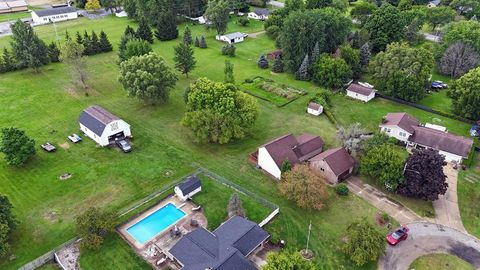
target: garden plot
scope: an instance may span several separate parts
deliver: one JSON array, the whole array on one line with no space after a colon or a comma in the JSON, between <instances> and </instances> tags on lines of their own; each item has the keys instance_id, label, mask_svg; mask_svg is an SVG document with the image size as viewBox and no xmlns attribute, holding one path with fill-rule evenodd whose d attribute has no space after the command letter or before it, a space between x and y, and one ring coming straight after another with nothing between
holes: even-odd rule
<instances>
[{"instance_id":1,"label":"garden plot","mask_svg":"<svg viewBox=\"0 0 480 270\"><path fill-rule=\"evenodd\" d=\"M242 89L246 92L256 97L270 102L280 107L284 106L302 96L308 93L306 90L275 82L275 81L261 77L256 77L252 79L247 79L242 85Z\"/></svg>"}]
</instances>

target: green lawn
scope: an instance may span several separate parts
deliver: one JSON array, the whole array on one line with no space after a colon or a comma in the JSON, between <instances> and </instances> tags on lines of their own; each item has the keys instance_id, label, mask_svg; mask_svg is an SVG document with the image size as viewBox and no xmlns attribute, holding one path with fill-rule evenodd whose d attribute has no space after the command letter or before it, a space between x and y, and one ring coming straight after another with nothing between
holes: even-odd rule
<instances>
[{"instance_id":1,"label":"green lawn","mask_svg":"<svg viewBox=\"0 0 480 270\"><path fill-rule=\"evenodd\" d=\"M54 263L48 263L44 265L39 268L36 269L38 270L57 270L61 269L61 267Z\"/></svg>"},{"instance_id":2,"label":"green lawn","mask_svg":"<svg viewBox=\"0 0 480 270\"><path fill-rule=\"evenodd\" d=\"M247 154L271 139L290 132L297 134L307 132L320 135L329 147L338 145L335 135L336 128L324 117L308 117L305 112L306 103L318 88L309 82L295 81L291 74L271 75L270 71L258 69L256 63L259 55L275 49L274 41L262 35L237 45L237 56L230 59L235 66L235 76L237 83L257 75L306 90L310 93L282 108L258 99L260 116L249 138L226 145L194 144L192 134L180 124L185 108L183 93L189 82L202 76L219 81L223 80L224 57L220 55L221 43L214 40L214 31L206 32L202 26L191 26L193 36L206 35L209 49L195 49L197 68L188 79L180 75L180 79L167 104L150 106L128 97L117 80L118 72L116 52L88 57L89 83L90 88L88 96L73 83L63 63L51 64L41 69L39 75L27 70L0 75L0 127L15 126L22 129L39 144L49 140L58 146L57 153L45 153L38 148L38 154L22 168L10 167L0 160L0 190L10 198L14 206L14 212L20 222L12 240L12 251L16 257L14 261L2 260L0 269L15 269L74 236L73 220L76 215L93 205L114 210L120 210L171 183L174 179L192 172L192 162L197 163L256 193L280 206L280 215L266 228L285 240L289 249L300 249L305 245L307 226L312 219L313 226L311 248L316 252L315 263L322 269L376 269L375 262L360 268L355 266L338 251L344 229L351 220L364 216L369 217L372 221L377 210L358 197L350 196L343 198L332 195L323 211L309 211L300 209L279 195L275 182L257 170L247 162ZM134 152L128 154L109 148L98 148L89 138L76 145L67 142L66 135L78 131L78 117L82 110L92 104L102 105L128 122L132 126ZM461 123L378 99L368 104L357 103L340 96L334 96L334 114L343 125L359 121L370 130L376 130L382 116L391 111L408 111L421 120L443 124L453 132L468 133L468 127ZM84 253L81 259L82 269L129 269L146 267L118 236L111 236L100 251ZM133 23L124 18L110 17L94 21L84 18L56 25L62 41L66 28L72 36L76 31L105 30L115 48L126 25ZM173 64L173 48L179 40L165 42L155 41L153 50L164 57L169 64ZM41 38L48 42L56 40L52 24L35 28ZM256 32L262 30L261 22L254 22L246 28L233 23L229 24L229 31ZM58 176L66 172L72 173L73 177L66 181L59 181ZM8 44L10 37L0 38L0 48ZM171 178L163 176L166 170L175 172ZM178 29L183 32L184 24Z\"/></svg>"},{"instance_id":3,"label":"green lawn","mask_svg":"<svg viewBox=\"0 0 480 270\"><path fill-rule=\"evenodd\" d=\"M457 257L452 255L442 254L432 254L426 255L421 257L417 259L410 265L409 269L422 270L449 270L453 269L458 270L473 270L475 269L472 265L465 261Z\"/></svg>"},{"instance_id":4,"label":"green lawn","mask_svg":"<svg viewBox=\"0 0 480 270\"><path fill-rule=\"evenodd\" d=\"M470 168L468 170L459 172L459 179L457 188L459 203L460 210L463 223L465 227L469 232L477 237L480 237L480 208L477 203L480 199L480 162L477 154L477 160L475 164Z\"/></svg>"},{"instance_id":5,"label":"green lawn","mask_svg":"<svg viewBox=\"0 0 480 270\"><path fill-rule=\"evenodd\" d=\"M436 110L448 113L452 113L452 100L447 95L448 90L445 89L438 92L433 92L425 97L419 101L419 104L424 105ZM443 82L449 85L451 84L451 78L447 76L441 74L435 70L432 75L432 81L436 81L438 80Z\"/></svg>"}]
</instances>

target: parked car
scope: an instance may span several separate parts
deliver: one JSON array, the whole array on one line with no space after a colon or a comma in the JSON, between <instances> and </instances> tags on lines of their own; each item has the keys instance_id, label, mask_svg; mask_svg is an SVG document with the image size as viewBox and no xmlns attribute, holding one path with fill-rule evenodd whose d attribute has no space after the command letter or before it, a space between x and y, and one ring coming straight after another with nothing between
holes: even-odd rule
<instances>
[{"instance_id":1,"label":"parked car","mask_svg":"<svg viewBox=\"0 0 480 270\"><path fill-rule=\"evenodd\" d=\"M444 83L441 81L433 81L431 84L431 88L435 90L439 90L448 88L448 85Z\"/></svg>"},{"instance_id":2,"label":"parked car","mask_svg":"<svg viewBox=\"0 0 480 270\"><path fill-rule=\"evenodd\" d=\"M71 134L73 135L70 135L69 134L68 139L74 143L78 143L78 142L82 141L82 139L79 135L75 134Z\"/></svg>"},{"instance_id":3,"label":"parked car","mask_svg":"<svg viewBox=\"0 0 480 270\"><path fill-rule=\"evenodd\" d=\"M402 226L402 227L387 235L386 239L389 244L393 246L394 246L401 242L402 241L407 239L409 230L406 226Z\"/></svg>"},{"instance_id":4,"label":"parked car","mask_svg":"<svg viewBox=\"0 0 480 270\"><path fill-rule=\"evenodd\" d=\"M49 142L46 143L41 145L42 149L43 149L48 152L54 152L56 149L56 147L52 144Z\"/></svg>"},{"instance_id":5,"label":"parked car","mask_svg":"<svg viewBox=\"0 0 480 270\"><path fill-rule=\"evenodd\" d=\"M132 148L130 144L124 139L118 139L120 140L116 140L116 143L119 148L125 153L131 152L132 150Z\"/></svg>"}]
</instances>

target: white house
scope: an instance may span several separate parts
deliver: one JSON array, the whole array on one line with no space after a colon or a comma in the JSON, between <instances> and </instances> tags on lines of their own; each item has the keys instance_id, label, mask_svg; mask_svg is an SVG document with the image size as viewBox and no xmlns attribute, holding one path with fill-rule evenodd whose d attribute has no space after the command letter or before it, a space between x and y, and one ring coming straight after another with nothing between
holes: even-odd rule
<instances>
[{"instance_id":1,"label":"white house","mask_svg":"<svg viewBox=\"0 0 480 270\"><path fill-rule=\"evenodd\" d=\"M196 194L201 191L202 188L200 179L196 176L194 175L187 178L187 179L176 186L175 185L174 191L177 197L183 201L185 201L189 199Z\"/></svg>"},{"instance_id":2,"label":"white house","mask_svg":"<svg viewBox=\"0 0 480 270\"><path fill-rule=\"evenodd\" d=\"M371 100L375 97L375 89L357 84L354 83L350 84L346 90L346 95L349 97L360 100L364 102L367 102Z\"/></svg>"},{"instance_id":3,"label":"white house","mask_svg":"<svg viewBox=\"0 0 480 270\"><path fill-rule=\"evenodd\" d=\"M270 14L270 10L266 9L255 9L253 12L249 12L248 14L248 18L254 19L257 20L267 20Z\"/></svg>"},{"instance_id":4,"label":"white house","mask_svg":"<svg viewBox=\"0 0 480 270\"><path fill-rule=\"evenodd\" d=\"M128 17L128 13L127 12L123 10L123 11L116 12L115 15L115 16L120 18L127 17Z\"/></svg>"},{"instance_id":5,"label":"white house","mask_svg":"<svg viewBox=\"0 0 480 270\"><path fill-rule=\"evenodd\" d=\"M103 108L97 105L93 105L84 110L80 116L79 120L80 130L87 136L96 142L101 146L106 146L114 142L116 138L120 138L131 137L130 125L116 116L112 114Z\"/></svg>"},{"instance_id":6,"label":"white house","mask_svg":"<svg viewBox=\"0 0 480 270\"><path fill-rule=\"evenodd\" d=\"M34 26L35 25L47 24L53 22L57 22L71 20L78 18L77 8L66 6L68 7L63 7L53 8L41 10L36 10L32 11L32 17Z\"/></svg>"},{"instance_id":7,"label":"white house","mask_svg":"<svg viewBox=\"0 0 480 270\"><path fill-rule=\"evenodd\" d=\"M225 42L229 44L233 44L243 42L245 37L245 34L238 32L233 33L224 35L217 35L216 38L217 40Z\"/></svg>"},{"instance_id":8,"label":"white house","mask_svg":"<svg viewBox=\"0 0 480 270\"><path fill-rule=\"evenodd\" d=\"M384 117L383 122L379 126L382 132L386 133L388 136L393 137L405 143L407 143L410 136L413 135L415 126L420 126L420 124L417 120L406 113L388 113L386 117Z\"/></svg>"},{"instance_id":9,"label":"white house","mask_svg":"<svg viewBox=\"0 0 480 270\"><path fill-rule=\"evenodd\" d=\"M319 116L323 111L323 106L314 102L310 102L307 108L307 113L311 114L315 116Z\"/></svg>"},{"instance_id":10,"label":"white house","mask_svg":"<svg viewBox=\"0 0 480 270\"><path fill-rule=\"evenodd\" d=\"M269 174L277 179L281 179L281 171L282 165L285 161L289 162L291 166L307 161L316 155L321 153L323 148L324 142L320 137L308 134L303 134L297 137L296 137L291 134L287 134L259 147L256 154L257 156L257 166L259 167Z\"/></svg>"},{"instance_id":11,"label":"white house","mask_svg":"<svg viewBox=\"0 0 480 270\"><path fill-rule=\"evenodd\" d=\"M432 0L434 1L430 1L427 5L428 8L433 8L439 6L441 1L439 0Z\"/></svg>"}]
</instances>

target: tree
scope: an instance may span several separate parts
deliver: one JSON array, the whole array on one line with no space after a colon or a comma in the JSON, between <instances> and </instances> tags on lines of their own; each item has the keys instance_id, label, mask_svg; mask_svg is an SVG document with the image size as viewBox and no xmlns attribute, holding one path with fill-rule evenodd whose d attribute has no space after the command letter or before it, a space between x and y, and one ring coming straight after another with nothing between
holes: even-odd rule
<instances>
[{"instance_id":1,"label":"tree","mask_svg":"<svg viewBox=\"0 0 480 270\"><path fill-rule=\"evenodd\" d=\"M369 44L367 41L360 49L360 62L362 67L366 68L369 64L371 56L371 49Z\"/></svg>"},{"instance_id":2,"label":"tree","mask_svg":"<svg viewBox=\"0 0 480 270\"><path fill-rule=\"evenodd\" d=\"M92 31L91 42L90 47L90 51L91 55L97 54L100 53L100 45L98 37L95 31Z\"/></svg>"},{"instance_id":3,"label":"tree","mask_svg":"<svg viewBox=\"0 0 480 270\"><path fill-rule=\"evenodd\" d=\"M397 190L398 186L403 183L403 174L402 172L404 163L404 159L398 151L392 145L384 144L369 150L361 160L361 166L360 168L363 173L376 179L381 184L385 186L388 190L393 191Z\"/></svg>"},{"instance_id":4,"label":"tree","mask_svg":"<svg viewBox=\"0 0 480 270\"><path fill-rule=\"evenodd\" d=\"M82 44L84 49L83 52L84 55L92 55L94 54L91 37L89 35L85 29L83 36L83 42Z\"/></svg>"},{"instance_id":5,"label":"tree","mask_svg":"<svg viewBox=\"0 0 480 270\"><path fill-rule=\"evenodd\" d=\"M265 56L265 55L262 54L257 62L257 66L262 69L267 69L269 67L269 63Z\"/></svg>"},{"instance_id":6,"label":"tree","mask_svg":"<svg viewBox=\"0 0 480 270\"><path fill-rule=\"evenodd\" d=\"M193 42L191 32L188 26L187 26L184 31L183 40L184 44L188 45L192 45Z\"/></svg>"},{"instance_id":7,"label":"tree","mask_svg":"<svg viewBox=\"0 0 480 270\"><path fill-rule=\"evenodd\" d=\"M99 48L101 52L109 52L113 50L112 44L110 42L105 32L101 30L99 44Z\"/></svg>"},{"instance_id":8,"label":"tree","mask_svg":"<svg viewBox=\"0 0 480 270\"><path fill-rule=\"evenodd\" d=\"M351 9L350 14L353 18L359 20L362 25L365 24L367 20L373 13L377 8L377 6L371 3L364 1L360 1L362 2L357 2L355 6Z\"/></svg>"},{"instance_id":9,"label":"tree","mask_svg":"<svg viewBox=\"0 0 480 270\"><path fill-rule=\"evenodd\" d=\"M120 73L119 80L129 95L129 96L138 98L150 104L155 104L159 102L164 102L168 101L169 93L171 89L175 86L177 79L176 75L161 57L154 53L148 53L150 54L139 56L135 56L125 61L120 64Z\"/></svg>"},{"instance_id":10,"label":"tree","mask_svg":"<svg viewBox=\"0 0 480 270\"><path fill-rule=\"evenodd\" d=\"M332 4L332 0L306 0L306 8L309 9L315 9L324 8L329 6Z\"/></svg>"},{"instance_id":11,"label":"tree","mask_svg":"<svg viewBox=\"0 0 480 270\"><path fill-rule=\"evenodd\" d=\"M426 18L428 23L432 26L432 31L436 29L436 27L441 25L445 25L451 22L455 19L455 15L456 15L455 11L449 7L441 6L437 7L428 9Z\"/></svg>"},{"instance_id":12,"label":"tree","mask_svg":"<svg viewBox=\"0 0 480 270\"><path fill-rule=\"evenodd\" d=\"M188 45L184 43L179 43L174 49L174 60L176 69L185 74L188 79L188 73L194 69L196 65L196 61L194 57L194 53L193 48Z\"/></svg>"},{"instance_id":13,"label":"tree","mask_svg":"<svg viewBox=\"0 0 480 270\"><path fill-rule=\"evenodd\" d=\"M60 57L61 61L68 65L72 73L73 78L79 81L84 89L87 89L86 81L88 76L87 73L85 60L82 56L84 53L84 46L75 42L70 40L65 42L61 47L61 52Z\"/></svg>"},{"instance_id":14,"label":"tree","mask_svg":"<svg viewBox=\"0 0 480 270\"><path fill-rule=\"evenodd\" d=\"M5 162L9 165L13 165L18 166L22 165L32 156L36 153L35 146L35 141L27 136L24 131L12 127L10 128L5 128L1 129L0 146L0 150L4 155Z\"/></svg>"},{"instance_id":15,"label":"tree","mask_svg":"<svg viewBox=\"0 0 480 270\"><path fill-rule=\"evenodd\" d=\"M147 41L140 39L131 39L126 43L126 48L124 54L124 60L127 60L135 56L139 56L148 54L153 51L151 45Z\"/></svg>"},{"instance_id":16,"label":"tree","mask_svg":"<svg viewBox=\"0 0 480 270\"><path fill-rule=\"evenodd\" d=\"M398 7L399 10L403 11L410 10L412 8L413 2L412 0L400 0L397 7Z\"/></svg>"},{"instance_id":17,"label":"tree","mask_svg":"<svg viewBox=\"0 0 480 270\"><path fill-rule=\"evenodd\" d=\"M272 68L272 72L276 73L280 73L284 72L284 66L283 61L281 57L277 57L274 61Z\"/></svg>"},{"instance_id":18,"label":"tree","mask_svg":"<svg viewBox=\"0 0 480 270\"><path fill-rule=\"evenodd\" d=\"M331 7L336 9L344 13L348 10L349 4L349 0L333 0L331 6Z\"/></svg>"},{"instance_id":19,"label":"tree","mask_svg":"<svg viewBox=\"0 0 480 270\"><path fill-rule=\"evenodd\" d=\"M376 88L388 95L415 103L426 95L426 88L429 83L429 78L433 67L434 61L432 53L424 48L414 48L410 47L405 43L393 43L387 46L386 52L380 52L370 64Z\"/></svg>"},{"instance_id":20,"label":"tree","mask_svg":"<svg viewBox=\"0 0 480 270\"><path fill-rule=\"evenodd\" d=\"M357 79L360 77L361 73L360 52L358 49L353 49L348 43L343 45L339 47L341 55L341 57L347 64L350 68L352 72L353 79Z\"/></svg>"},{"instance_id":21,"label":"tree","mask_svg":"<svg viewBox=\"0 0 480 270\"><path fill-rule=\"evenodd\" d=\"M311 62L313 63L317 62L317 61L319 58L321 53L320 50L319 44L320 43L316 42L314 47L312 51L311 58Z\"/></svg>"},{"instance_id":22,"label":"tree","mask_svg":"<svg viewBox=\"0 0 480 270\"><path fill-rule=\"evenodd\" d=\"M195 36L194 46L196 47L200 47L200 41L197 36L196 38Z\"/></svg>"},{"instance_id":23,"label":"tree","mask_svg":"<svg viewBox=\"0 0 480 270\"><path fill-rule=\"evenodd\" d=\"M302 0L286 0L285 3L284 9L288 11L288 12L297 11L301 11L305 9L305 2Z\"/></svg>"},{"instance_id":24,"label":"tree","mask_svg":"<svg viewBox=\"0 0 480 270\"><path fill-rule=\"evenodd\" d=\"M170 12L162 12L159 16L156 23L156 27L155 36L161 41L166 41L176 39L178 36L178 31L176 23L176 19L174 15Z\"/></svg>"},{"instance_id":25,"label":"tree","mask_svg":"<svg viewBox=\"0 0 480 270\"><path fill-rule=\"evenodd\" d=\"M131 40L134 39L134 36L129 34L126 34L121 37L121 38L118 51L119 63L127 59L126 52L127 47L127 43Z\"/></svg>"},{"instance_id":26,"label":"tree","mask_svg":"<svg viewBox=\"0 0 480 270\"><path fill-rule=\"evenodd\" d=\"M245 211L242 205L242 203L237 193L235 192L231 195L227 209L228 213L228 217L230 218L234 216L246 217Z\"/></svg>"},{"instance_id":27,"label":"tree","mask_svg":"<svg viewBox=\"0 0 480 270\"><path fill-rule=\"evenodd\" d=\"M246 25L250 24L250 20L248 18L242 17L238 20L238 23L242 26L248 26Z\"/></svg>"},{"instance_id":28,"label":"tree","mask_svg":"<svg viewBox=\"0 0 480 270\"><path fill-rule=\"evenodd\" d=\"M468 19L472 19L474 16L479 17L480 15L480 4L478 1L474 0L452 0L449 6L460 12L460 14L465 16Z\"/></svg>"},{"instance_id":29,"label":"tree","mask_svg":"<svg viewBox=\"0 0 480 270\"><path fill-rule=\"evenodd\" d=\"M3 53L3 54L0 60L0 73L8 72L16 70L16 67L17 63L15 57L12 52L5 47L4 46Z\"/></svg>"},{"instance_id":30,"label":"tree","mask_svg":"<svg viewBox=\"0 0 480 270\"><path fill-rule=\"evenodd\" d=\"M135 36L140 39L144 40L150 43L151 44L153 44L153 34L151 29L146 18L140 20L138 28L136 32L135 31Z\"/></svg>"},{"instance_id":31,"label":"tree","mask_svg":"<svg viewBox=\"0 0 480 270\"><path fill-rule=\"evenodd\" d=\"M322 54L317 62L314 64L312 69L313 73L312 80L322 86L332 88L339 88L345 84L352 76L352 70L347 64L344 59L338 58L334 58L327 54Z\"/></svg>"},{"instance_id":32,"label":"tree","mask_svg":"<svg viewBox=\"0 0 480 270\"><path fill-rule=\"evenodd\" d=\"M310 261L304 259L299 252L290 253L286 252L269 252L267 255L266 265L261 269L266 270L294 270L292 269L299 270L317 270L316 266Z\"/></svg>"},{"instance_id":33,"label":"tree","mask_svg":"<svg viewBox=\"0 0 480 270\"><path fill-rule=\"evenodd\" d=\"M456 79L462 76L466 73L473 68L477 67L479 63L479 55L471 46L467 45L460 41L457 41L449 46L445 51L442 57L439 62L438 66L439 70L442 74L449 75L453 78Z\"/></svg>"},{"instance_id":34,"label":"tree","mask_svg":"<svg viewBox=\"0 0 480 270\"><path fill-rule=\"evenodd\" d=\"M476 68L471 70L453 83L447 95L452 98L453 108L454 113L469 119L475 120L480 119L480 106L477 105L480 104L480 91L477 90L480 89L480 68Z\"/></svg>"},{"instance_id":35,"label":"tree","mask_svg":"<svg viewBox=\"0 0 480 270\"><path fill-rule=\"evenodd\" d=\"M100 1L98 0L87 0L85 5L85 9L87 10L91 10L96 11L100 9L101 8Z\"/></svg>"},{"instance_id":36,"label":"tree","mask_svg":"<svg viewBox=\"0 0 480 270\"><path fill-rule=\"evenodd\" d=\"M118 12L120 9L122 5L122 0L101 0L101 6L105 8L105 10L113 12Z\"/></svg>"},{"instance_id":37,"label":"tree","mask_svg":"<svg viewBox=\"0 0 480 270\"><path fill-rule=\"evenodd\" d=\"M208 6L205 12L204 17L211 22L213 26L216 30L218 35L222 35L226 32L229 19L229 14L230 8L228 2L224 0L208 0Z\"/></svg>"},{"instance_id":38,"label":"tree","mask_svg":"<svg viewBox=\"0 0 480 270\"><path fill-rule=\"evenodd\" d=\"M415 19L409 24L408 24L404 32L405 39L411 44L415 44L424 36L420 34L419 35L419 31L422 25L421 26L420 20L416 19Z\"/></svg>"},{"instance_id":39,"label":"tree","mask_svg":"<svg viewBox=\"0 0 480 270\"><path fill-rule=\"evenodd\" d=\"M357 156L361 151L363 147L363 142L368 139L368 136L364 135L368 132L363 128L362 128L360 123L354 123L347 127L348 128L340 127L337 131L337 137L340 142L342 142L342 146L350 152L353 156Z\"/></svg>"},{"instance_id":40,"label":"tree","mask_svg":"<svg viewBox=\"0 0 480 270\"><path fill-rule=\"evenodd\" d=\"M16 228L17 222L12 212L13 207L9 200L6 196L0 194L0 258L6 256L9 251L10 246L8 242L12 233Z\"/></svg>"},{"instance_id":41,"label":"tree","mask_svg":"<svg viewBox=\"0 0 480 270\"><path fill-rule=\"evenodd\" d=\"M190 91L188 95L187 110L182 120L182 124L192 130L195 136L195 141L224 144L237 139L241 139L245 137L253 126L258 116L258 108L255 99L239 90L232 84L227 84L211 81L205 78L201 78L190 85Z\"/></svg>"},{"instance_id":42,"label":"tree","mask_svg":"<svg viewBox=\"0 0 480 270\"><path fill-rule=\"evenodd\" d=\"M446 180L446 176L443 171L445 160L444 156L440 155L437 150L429 149L415 150L408 158L406 164L404 172L405 180L403 184L398 188L397 192L402 195L429 201L437 200L439 196L445 194L447 190L448 184Z\"/></svg>"},{"instance_id":43,"label":"tree","mask_svg":"<svg viewBox=\"0 0 480 270\"><path fill-rule=\"evenodd\" d=\"M236 14L238 14L239 11L248 11L249 5L249 1L245 0L227 0L229 4L231 10Z\"/></svg>"},{"instance_id":44,"label":"tree","mask_svg":"<svg viewBox=\"0 0 480 270\"><path fill-rule=\"evenodd\" d=\"M224 55L231 57L235 57L236 47L235 48L234 44L227 44L223 46L221 50L221 54Z\"/></svg>"},{"instance_id":45,"label":"tree","mask_svg":"<svg viewBox=\"0 0 480 270\"><path fill-rule=\"evenodd\" d=\"M310 64L309 58L307 53L304 58L302 62L302 63L298 69L295 74L295 79L298 80L306 81L310 80L309 68Z\"/></svg>"},{"instance_id":46,"label":"tree","mask_svg":"<svg viewBox=\"0 0 480 270\"><path fill-rule=\"evenodd\" d=\"M396 139L392 137L390 137L384 133L382 132L377 132L371 137L364 141L363 140L362 147L364 152L366 153L370 151L371 150L386 144L389 145L395 145L396 143Z\"/></svg>"},{"instance_id":47,"label":"tree","mask_svg":"<svg viewBox=\"0 0 480 270\"><path fill-rule=\"evenodd\" d=\"M33 28L29 24L23 23L20 19L11 26L12 36L11 46L16 60L20 68L29 67L34 69L38 74L38 68L49 63L48 49L44 42L35 34Z\"/></svg>"},{"instance_id":48,"label":"tree","mask_svg":"<svg viewBox=\"0 0 480 270\"><path fill-rule=\"evenodd\" d=\"M76 217L76 231L78 235L82 238L81 246L88 249L98 249L103 243L104 239L109 232L113 231L113 226L115 218L115 214L111 212L106 212L94 207L90 207L83 213Z\"/></svg>"},{"instance_id":49,"label":"tree","mask_svg":"<svg viewBox=\"0 0 480 270\"><path fill-rule=\"evenodd\" d=\"M77 31L76 34L76 41L78 44L82 44L83 46L83 39L80 33ZM68 40L67 38L66 40Z\"/></svg>"},{"instance_id":50,"label":"tree","mask_svg":"<svg viewBox=\"0 0 480 270\"><path fill-rule=\"evenodd\" d=\"M389 43L400 41L403 36L403 30L405 26L405 23L398 9L390 4L384 3L381 7L374 11L372 15L368 20L365 25L365 29L369 32L370 36L370 41L372 48L372 50L376 52L383 51Z\"/></svg>"},{"instance_id":51,"label":"tree","mask_svg":"<svg viewBox=\"0 0 480 270\"><path fill-rule=\"evenodd\" d=\"M48 45L48 54L50 62L59 62L60 60L60 51L57 46L53 41L52 43Z\"/></svg>"},{"instance_id":52,"label":"tree","mask_svg":"<svg viewBox=\"0 0 480 270\"><path fill-rule=\"evenodd\" d=\"M293 167L293 169L282 174L282 180L279 185L280 192L290 200L295 201L298 206L302 208L309 208L317 210L322 209L328 196L326 185L323 179L310 170L308 165L301 164Z\"/></svg>"},{"instance_id":53,"label":"tree","mask_svg":"<svg viewBox=\"0 0 480 270\"><path fill-rule=\"evenodd\" d=\"M283 173L284 173L291 170L292 168L292 166L289 160L287 159L286 159L282 162L281 171Z\"/></svg>"},{"instance_id":54,"label":"tree","mask_svg":"<svg viewBox=\"0 0 480 270\"><path fill-rule=\"evenodd\" d=\"M362 218L349 224L346 230L346 234L347 242L342 247L342 251L349 256L354 263L359 266L363 265L371 261L377 261L378 257L383 253L385 246L384 234L364 218Z\"/></svg>"},{"instance_id":55,"label":"tree","mask_svg":"<svg viewBox=\"0 0 480 270\"><path fill-rule=\"evenodd\" d=\"M127 26L124 31L124 35L126 36L127 35L131 35L129 36L135 37L136 32L135 31L130 25L127 25Z\"/></svg>"},{"instance_id":56,"label":"tree","mask_svg":"<svg viewBox=\"0 0 480 270\"><path fill-rule=\"evenodd\" d=\"M207 45L206 40L204 36L201 36L199 47L202 48L207 48Z\"/></svg>"},{"instance_id":57,"label":"tree","mask_svg":"<svg viewBox=\"0 0 480 270\"><path fill-rule=\"evenodd\" d=\"M235 83L234 74L234 66L229 60L225 60L224 75L224 81L225 83L229 83L233 84Z\"/></svg>"},{"instance_id":58,"label":"tree","mask_svg":"<svg viewBox=\"0 0 480 270\"><path fill-rule=\"evenodd\" d=\"M442 40L444 44L448 46L458 41L460 41L474 48L476 52L480 54L480 22L472 20L468 21L462 20L464 21L454 22L449 24L443 29L443 33Z\"/></svg>"}]
</instances>

